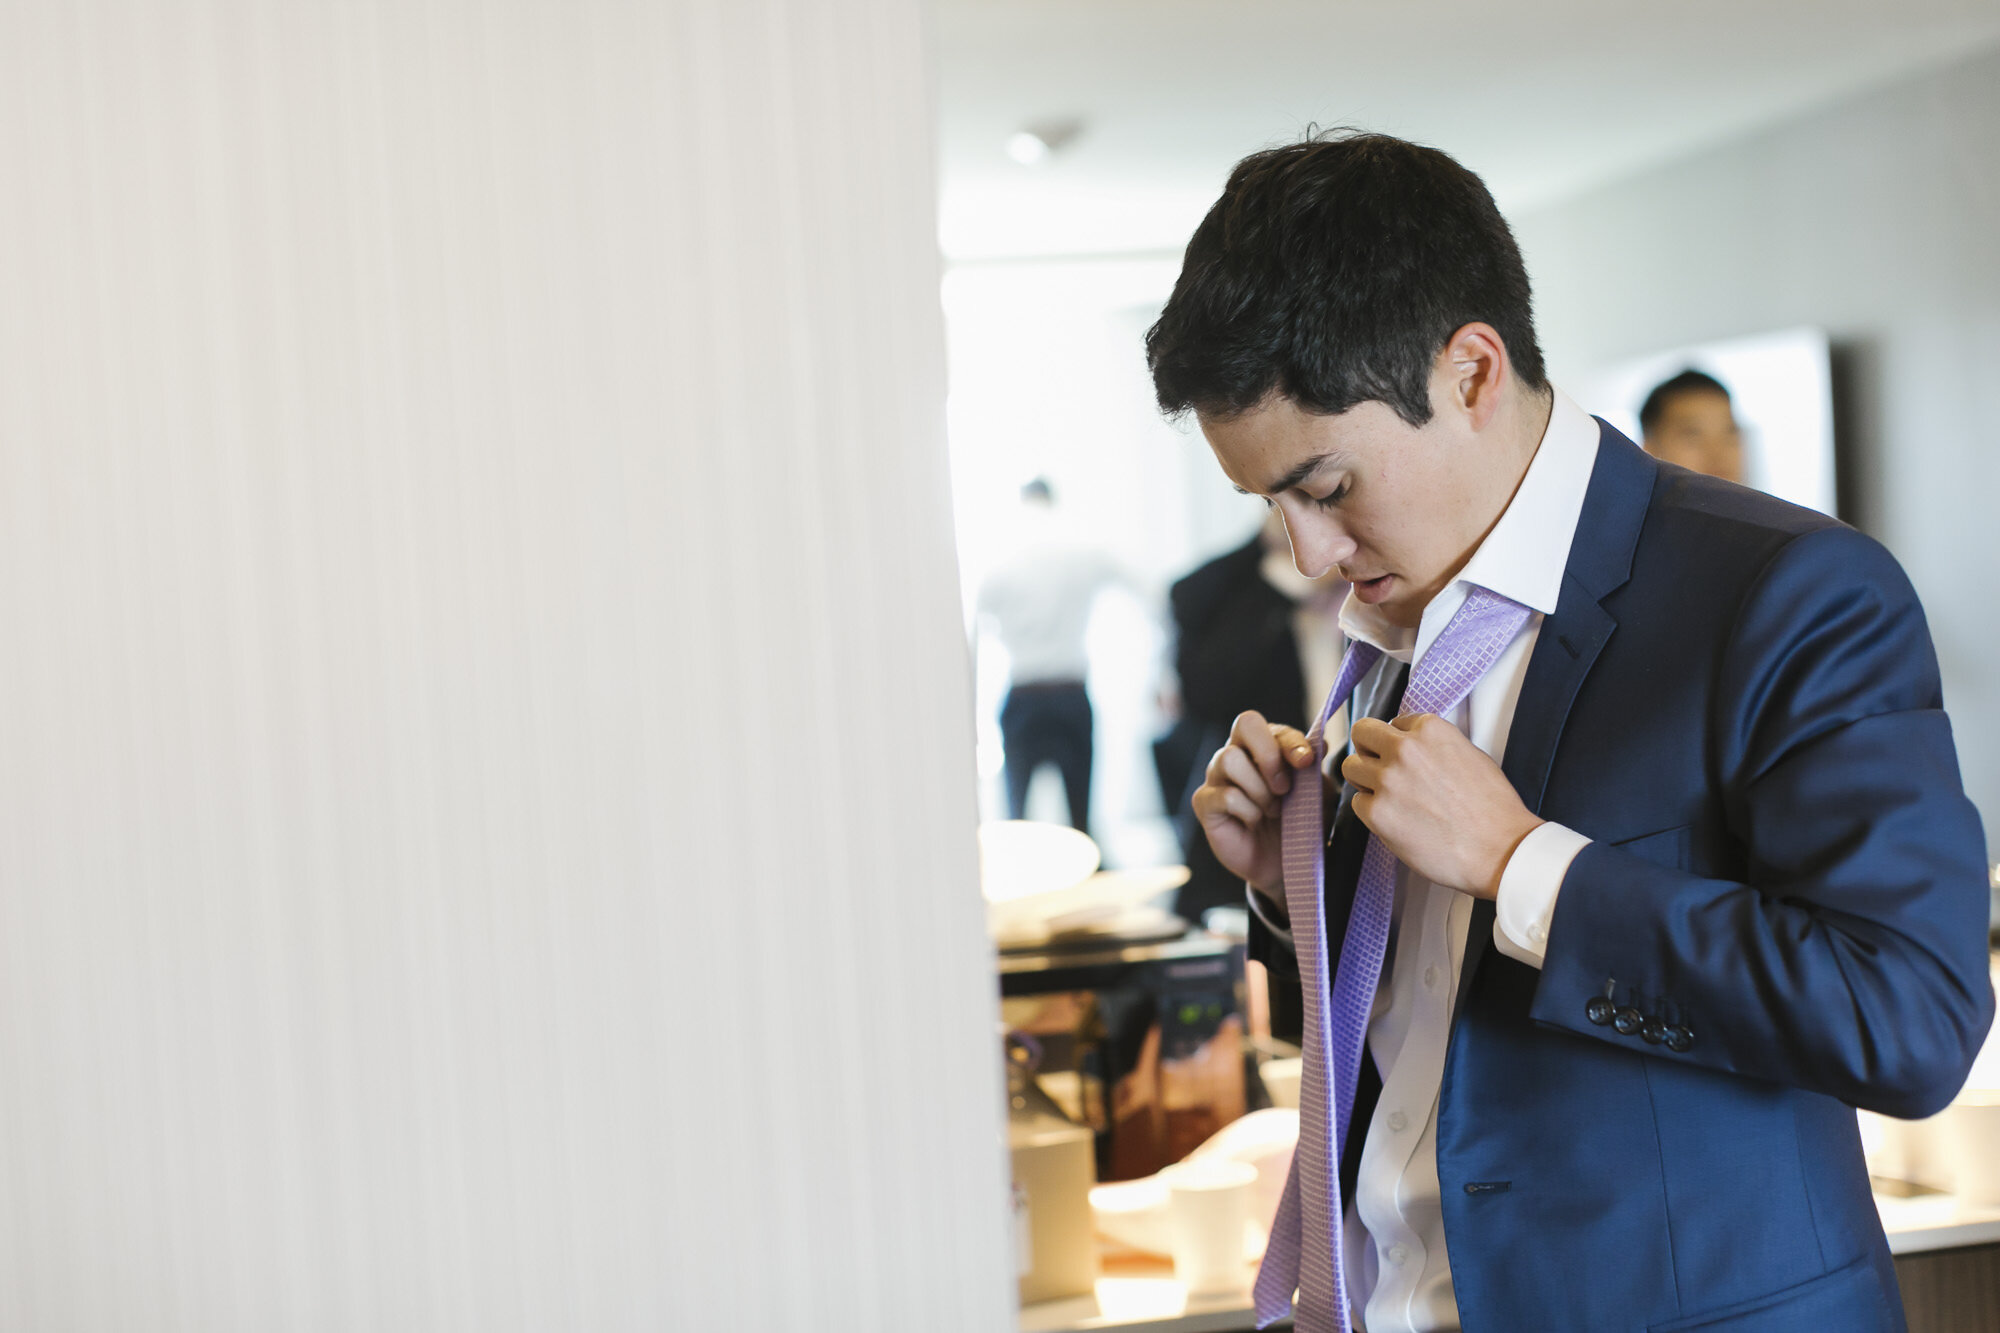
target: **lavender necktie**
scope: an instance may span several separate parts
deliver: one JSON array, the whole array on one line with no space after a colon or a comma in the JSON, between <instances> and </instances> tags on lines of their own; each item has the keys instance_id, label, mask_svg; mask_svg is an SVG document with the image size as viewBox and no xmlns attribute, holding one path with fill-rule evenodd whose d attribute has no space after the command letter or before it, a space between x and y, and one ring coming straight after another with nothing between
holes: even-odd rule
<instances>
[{"instance_id":1,"label":"lavender necktie","mask_svg":"<svg viewBox=\"0 0 2000 1333\"><path fill-rule=\"evenodd\" d=\"M1346 1333L1351 1328L1339 1229L1343 1212L1340 1171L1362 1050L1384 959L1393 907L1397 861L1371 833L1362 861L1336 977L1329 977L1324 887L1323 785L1312 770L1300 770L1282 804L1281 839L1284 880L1303 990L1304 1020L1299 1142L1255 1287L1255 1308L1260 1329L1292 1312L1292 1292L1297 1288L1297 1333ZM1400 712L1448 714L1463 700L1525 624L1529 609L1475 586L1465 602L1413 669ZM1324 726L1381 654L1358 641L1350 646L1328 699L1309 735L1316 758L1324 758Z\"/></svg>"}]
</instances>

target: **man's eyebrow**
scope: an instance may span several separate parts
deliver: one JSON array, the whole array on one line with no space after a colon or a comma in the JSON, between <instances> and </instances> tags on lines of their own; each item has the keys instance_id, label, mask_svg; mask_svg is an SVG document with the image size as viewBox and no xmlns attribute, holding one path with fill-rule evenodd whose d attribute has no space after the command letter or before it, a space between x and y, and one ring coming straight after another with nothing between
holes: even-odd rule
<instances>
[{"instance_id":1,"label":"man's eyebrow","mask_svg":"<svg viewBox=\"0 0 2000 1333\"><path fill-rule=\"evenodd\" d=\"M1339 451L1326 451L1304 460L1275 482L1264 494L1274 495L1295 487L1328 463L1343 458ZM1236 484L1233 488L1242 494L1248 495L1253 493Z\"/></svg>"}]
</instances>

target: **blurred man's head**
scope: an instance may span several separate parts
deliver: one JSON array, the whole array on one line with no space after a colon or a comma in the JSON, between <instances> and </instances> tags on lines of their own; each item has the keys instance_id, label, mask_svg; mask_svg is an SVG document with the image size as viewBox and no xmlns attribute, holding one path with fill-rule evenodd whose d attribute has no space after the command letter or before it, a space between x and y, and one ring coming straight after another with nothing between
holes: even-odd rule
<instances>
[{"instance_id":1,"label":"blurred man's head","mask_svg":"<svg viewBox=\"0 0 2000 1333\"><path fill-rule=\"evenodd\" d=\"M1246 157L1189 243L1179 280L1145 343L1159 403L1171 415L1193 410L1226 476L1280 510L1299 571L1314 579L1335 570L1394 623L1413 626L1502 512L1542 437L1551 402L1533 326L1529 282L1512 234L1480 179L1442 152L1384 136L1343 132Z\"/></svg>"},{"instance_id":2,"label":"blurred man's head","mask_svg":"<svg viewBox=\"0 0 2000 1333\"><path fill-rule=\"evenodd\" d=\"M1643 447L1656 457L1692 470L1738 483L1745 479L1740 435L1727 389L1711 376L1690 368L1654 387L1639 411Z\"/></svg>"}]
</instances>

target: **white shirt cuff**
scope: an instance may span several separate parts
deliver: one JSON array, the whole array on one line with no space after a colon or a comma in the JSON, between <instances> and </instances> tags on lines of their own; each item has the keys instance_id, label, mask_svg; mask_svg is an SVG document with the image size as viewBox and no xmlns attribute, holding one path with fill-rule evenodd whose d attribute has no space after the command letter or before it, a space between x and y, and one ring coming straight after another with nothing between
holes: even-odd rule
<instances>
[{"instance_id":1,"label":"white shirt cuff","mask_svg":"<svg viewBox=\"0 0 2000 1333\"><path fill-rule=\"evenodd\" d=\"M1539 969L1543 965L1549 932L1562 882L1573 859L1591 840L1561 825L1547 821L1526 835L1516 847L1504 869L1497 891L1494 944L1504 955Z\"/></svg>"},{"instance_id":2,"label":"white shirt cuff","mask_svg":"<svg viewBox=\"0 0 2000 1333\"><path fill-rule=\"evenodd\" d=\"M1295 947L1287 918L1282 925L1279 921L1283 915L1283 906L1246 882L1246 897L1250 911L1257 917L1270 932L1288 947Z\"/></svg>"}]
</instances>

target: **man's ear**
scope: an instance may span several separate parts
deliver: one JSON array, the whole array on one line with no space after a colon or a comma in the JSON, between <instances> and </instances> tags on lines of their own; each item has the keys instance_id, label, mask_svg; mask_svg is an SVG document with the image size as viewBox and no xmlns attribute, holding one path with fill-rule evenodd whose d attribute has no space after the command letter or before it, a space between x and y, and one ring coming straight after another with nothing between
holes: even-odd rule
<instances>
[{"instance_id":1,"label":"man's ear","mask_svg":"<svg viewBox=\"0 0 2000 1333\"><path fill-rule=\"evenodd\" d=\"M1511 370L1501 338L1489 323L1475 322L1462 327L1452 334L1441 355L1450 376L1451 401L1466 417L1474 430L1484 430L1497 413Z\"/></svg>"}]
</instances>

